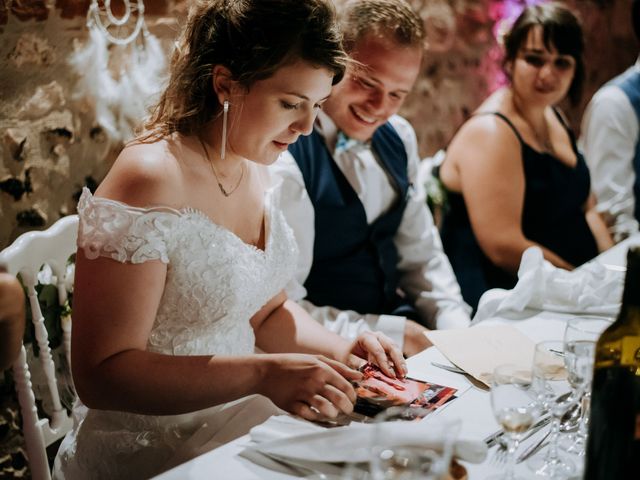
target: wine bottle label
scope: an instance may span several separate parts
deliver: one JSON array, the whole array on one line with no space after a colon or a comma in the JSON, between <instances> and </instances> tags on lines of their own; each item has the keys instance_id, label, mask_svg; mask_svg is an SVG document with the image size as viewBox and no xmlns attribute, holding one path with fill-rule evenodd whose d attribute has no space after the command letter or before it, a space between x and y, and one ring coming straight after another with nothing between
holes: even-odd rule
<instances>
[{"instance_id":1,"label":"wine bottle label","mask_svg":"<svg viewBox=\"0 0 640 480\"><path fill-rule=\"evenodd\" d=\"M622 345L621 360L620 364L623 366L637 366L640 361L640 337L630 336L622 338Z\"/></svg>"}]
</instances>

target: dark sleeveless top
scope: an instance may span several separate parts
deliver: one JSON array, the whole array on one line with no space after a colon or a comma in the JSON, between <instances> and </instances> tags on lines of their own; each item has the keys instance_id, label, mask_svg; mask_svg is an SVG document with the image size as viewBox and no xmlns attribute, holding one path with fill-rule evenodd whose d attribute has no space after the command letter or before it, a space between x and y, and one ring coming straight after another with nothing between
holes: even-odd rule
<instances>
[{"instance_id":1,"label":"dark sleeveless top","mask_svg":"<svg viewBox=\"0 0 640 480\"><path fill-rule=\"evenodd\" d=\"M556 114L569 133L573 150L577 158L576 167L569 167L550 154L537 151L524 142L518 131L507 117L498 112L492 112L510 126L520 142L525 181L525 186L521 228L526 238L547 248L571 264L577 266L598 255L597 243L585 219L584 205L590 193L590 176L584 158L577 148L574 135L556 111ZM448 191L449 208L444 217L441 232L444 249L450 260L460 286L464 300L476 310L481 294L492 288L513 289L518 277L494 265L480 248L471 227L467 209L462 194Z\"/></svg>"},{"instance_id":2,"label":"dark sleeveless top","mask_svg":"<svg viewBox=\"0 0 640 480\"><path fill-rule=\"evenodd\" d=\"M315 214L315 235L312 267L304 285L307 291L307 299L319 306L329 305L342 310L353 310L361 313L384 314L390 313L412 317L413 309L397 295L398 277L398 254L393 240L401 222L405 207L410 184L407 175L407 156L403 142L389 122L376 129L371 141L371 146L398 192L398 199L389 209L370 224L367 223L366 212L355 191L333 159L322 136L315 128L309 136L300 137L289 149L301 171Z\"/></svg>"}]
</instances>

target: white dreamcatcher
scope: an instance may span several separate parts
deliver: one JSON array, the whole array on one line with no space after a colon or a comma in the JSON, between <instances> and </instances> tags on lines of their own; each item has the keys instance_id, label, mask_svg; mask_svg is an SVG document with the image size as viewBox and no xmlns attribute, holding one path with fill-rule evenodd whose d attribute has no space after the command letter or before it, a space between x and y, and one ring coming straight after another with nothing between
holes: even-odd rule
<instances>
[{"instance_id":1,"label":"white dreamcatcher","mask_svg":"<svg viewBox=\"0 0 640 480\"><path fill-rule=\"evenodd\" d=\"M78 81L73 95L75 99L86 98L94 105L97 122L114 141L127 141L133 137L133 128L146 116L148 106L162 88L166 62L165 55L157 38L148 31L144 19L144 5L142 0L124 0L124 15L118 16L113 13L110 0L92 0L87 17L89 36L84 46L76 49L69 62L78 75ZM112 70L118 71L118 75L112 76Z\"/></svg>"}]
</instances>

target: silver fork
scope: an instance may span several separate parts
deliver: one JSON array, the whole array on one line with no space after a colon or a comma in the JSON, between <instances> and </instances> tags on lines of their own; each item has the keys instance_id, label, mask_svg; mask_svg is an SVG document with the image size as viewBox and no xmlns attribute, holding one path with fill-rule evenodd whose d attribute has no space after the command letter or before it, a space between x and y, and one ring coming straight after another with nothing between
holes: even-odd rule
<instances>
[{"instance_id":1,"label":"silver fork","mask_svg":"<svg viewBox=\"0 0 640 480\"><path fill-rule=\"evenodd\" d=\"M495 465L500 465L505 463L508 457L508 446L507 441L504 437L499 437L496 441L498 446L495 450L493 455L491 458L491 463Z\"/></svg>"},{"instance_id":2,"label":"silver fork","mask_svg":"<svg viewBox=\"0 0 640 480\"><path fill-rule=\"evenodd\" d=\"M506 438L503 436L498 436L495 440L498 446L493 454L491 461L497 464L505 463L508 457L508 444ZM520 444L535 434L550 423L551 419L550 417L545 417L536 423L519 441Z\"/></svg>"}]
</instances>

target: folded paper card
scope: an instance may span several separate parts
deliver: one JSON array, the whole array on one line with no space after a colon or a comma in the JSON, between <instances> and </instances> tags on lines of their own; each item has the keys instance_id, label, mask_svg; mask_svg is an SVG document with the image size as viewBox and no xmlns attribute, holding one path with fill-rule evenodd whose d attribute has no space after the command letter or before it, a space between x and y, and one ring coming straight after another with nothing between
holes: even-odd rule
<instances>
[{"instance_id":1,"label":"folded paper card","mask_svg":"<svg viewBox=\"0 0 640 480\"><path fill-rule=\"evenodd\" d=\"M438 349L445 356L454 364L490 387L492 371L499 365L507 363L525 366L532 365L535 343L512 325L485 326L478 325L466 329L448 330L436 330L428 332L427 336Z\"/></svg>"},{"instance_id":2,"label":"folded paper card","mask_svg":"<svg viewBox=\"0 0 640 480\"><path fill-rule=\"evenodd\" d=\"M326 429L310 423L290 417L274 416L262 425L253 428L250 433L251 439L256 443L246 448L279 458L305 461L338 463L345 462L367 462L370 458L370 447L375 428L380 428L380 424L365 424L353 423L348 426ZM438 430L431 428L429 421L415 421L413 422L389 422L384 424L385 431L383 436L386 446L419 445L436 450L443 449L443 438ZM474 463L481 463L486 458L487 448L483 441L456 440L454 447L454 457Z\"/></svg>"}]
</instances>

